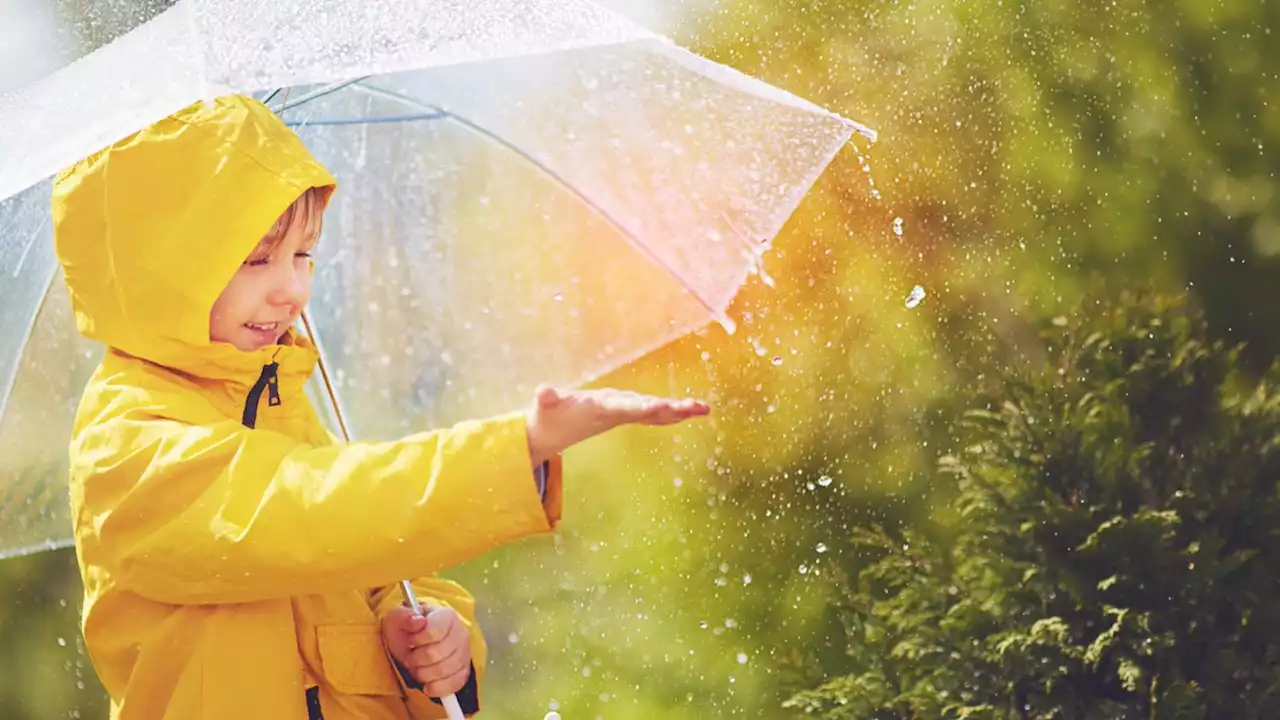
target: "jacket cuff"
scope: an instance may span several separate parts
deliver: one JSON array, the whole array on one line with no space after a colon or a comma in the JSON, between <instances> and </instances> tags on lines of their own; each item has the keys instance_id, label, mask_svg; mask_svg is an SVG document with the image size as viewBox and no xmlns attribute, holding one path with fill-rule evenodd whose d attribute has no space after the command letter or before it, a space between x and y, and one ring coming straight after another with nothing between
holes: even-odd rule
<instances>
[{"instance_id":1,"label":"jacket cuff","mask_svg":"<svg viewBox=\"0 0 1280 720\"><path fill-rule=\"evenodd\" d=\"M562 498L563 466L562 457L558 455L543 463L542 467L535 471L535 478L539 481L538 486L542 504L549 526L554 530L561 518L563 497Z\"/></svg>"}]
</instances>

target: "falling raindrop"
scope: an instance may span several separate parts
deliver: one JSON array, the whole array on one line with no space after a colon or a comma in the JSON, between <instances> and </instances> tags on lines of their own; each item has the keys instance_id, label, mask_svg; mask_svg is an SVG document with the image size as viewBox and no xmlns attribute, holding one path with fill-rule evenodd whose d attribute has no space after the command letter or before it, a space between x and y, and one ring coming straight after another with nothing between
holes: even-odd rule
<instances>
[{"instance_id":1,"label":"falling raindrop","mask_svg":"<svg viewBox=\"0 0 1280 720\"><path fill-rule=\"evenodd\" d=\"M748 662L749 656L744 652L739 652L737 655L737 663L744 665Z\"/></svg>"},{"instance_id":2,"label":"falling raindrop","mask_svg":"<svg viewBox=\"0 0 1280 720\"><path fill-rule=\"evenodd\" d=\"M903 228L904 222L903 218L899 217L895 217L893 221L893 233L899 237L903 237Z\"/></svg>"},{"instance_id":3,"label":"falling raindrop","mask_svg":"<svg viewBox=\"0 0 1280 720\"><path fill-rule=\"evenodd\" d=\"M823 475L818 478L818 485L823 487L827 487L831 485L833 481L832 477L827 475Z\"/></svg>"},{"instance_id":4,"label":"falling raindrop","mask_svg":"<svg viewBox=\"0 0 1280 720\"><path fill-rule=\"evenodd\" d=\"M57 639L57 644L61 647L66 647L67 645L65 638L59 637Z\"/></svg>"},{"instance_id":5,"label":"falling raindrop","mask_svg":"<svg viewBox=\"0 0 1280 720\"><path fill-rule=\"evenodd\" d=\"M827 544L820 542L815 547L816 552L820 554L826 553L828 549Z\"/></svg>"},{"instance_id":6,"label":"falling raindrop","mask_svg":"<svg viewBox=\"0 0 1280 720\"><path fill-rule=\"evenodd\" d=\"M780 356L774 356L772 359L772 364L775 366L781 366L783 363L783 358Z\"/></svg>"},{"instance_id":7,"label":"falling raindrop","mask_svg":"<svg viewBox=\"0 0 1280 720\"><path fill-rule=\"evenodd\" d=\"M912 289L905 302L906 308L913 309L919 305L924 299L926 294L924 288L919 285L915 285Z\"/></svg>"}]
</instances>

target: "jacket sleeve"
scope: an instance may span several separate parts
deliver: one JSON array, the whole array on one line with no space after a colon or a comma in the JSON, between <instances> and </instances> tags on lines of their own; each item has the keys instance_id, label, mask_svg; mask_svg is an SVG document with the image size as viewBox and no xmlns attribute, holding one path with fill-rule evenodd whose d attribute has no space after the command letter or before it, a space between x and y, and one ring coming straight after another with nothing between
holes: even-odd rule
<instances>
[{"instance_id":1,"label":"jacket sleeve","mask_svg":"<svg viewBox=\"0 0 1280 720\"><path fill-rule=\"evenodd\" d=\"M533 486L524 417L516 413L390 441L314 447L266 430L250 430L207 407L195 407L181 417L138 409L122 411L78 431L72 445L72 496L78 544L92 552L119 587L159 602L178 604L232 603L392 584L402 577L421 577L474 558L504 543L551 530L553 522ZM149 407L182 407L161 401Z\"/></svg>"}]
</instances>

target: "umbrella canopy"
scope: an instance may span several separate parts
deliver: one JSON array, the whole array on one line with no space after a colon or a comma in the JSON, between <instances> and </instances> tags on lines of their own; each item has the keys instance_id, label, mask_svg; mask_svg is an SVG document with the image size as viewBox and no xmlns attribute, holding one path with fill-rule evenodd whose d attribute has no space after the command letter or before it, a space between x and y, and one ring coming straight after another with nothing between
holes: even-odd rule
<instances>
[{"instance_id":1,"label":"umbrella canopy","mask_svg":"<svg viewBox=\"0 0 1280 720\"><path fill-rule=\"evenodd\" d=\"M586 2L311 1L181 0L172 9L55 74L0 99L0 273L7 279L0 286L0 556L66 544L70 535L66 495L66 443L79 394L101 351L78 336L51 247L48 176L78 159L200 98L231 92L257 93L271 101L340 182L320 246L310 328L324 357L330 386L314 385L314 397L357 438L385 438L519 406L539 381L578 385L711 321L733 330L727 307L799 200L851 134L864 128L800 99L694 55Z\"/></svg>"}]
</instances>

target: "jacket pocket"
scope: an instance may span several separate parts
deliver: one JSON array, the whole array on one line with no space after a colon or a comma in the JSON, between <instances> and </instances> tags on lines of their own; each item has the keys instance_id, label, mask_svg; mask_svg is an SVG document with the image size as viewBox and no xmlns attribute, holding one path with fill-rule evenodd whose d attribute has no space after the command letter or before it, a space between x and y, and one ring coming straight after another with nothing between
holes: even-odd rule
<instances>
[{"instance_id":1,"label":"jacket pocket","mask_svg":"<svg viewBox=\"0 0 1280 720\"><path fill-rule=\"evenodd\" d=\"M392 662L384 646L379 624L348 624L344 625L317 625L318 647L325 680L336 690L343 693L361 695L402 695L402 691Z\"/></svg>"}]
</instances>

